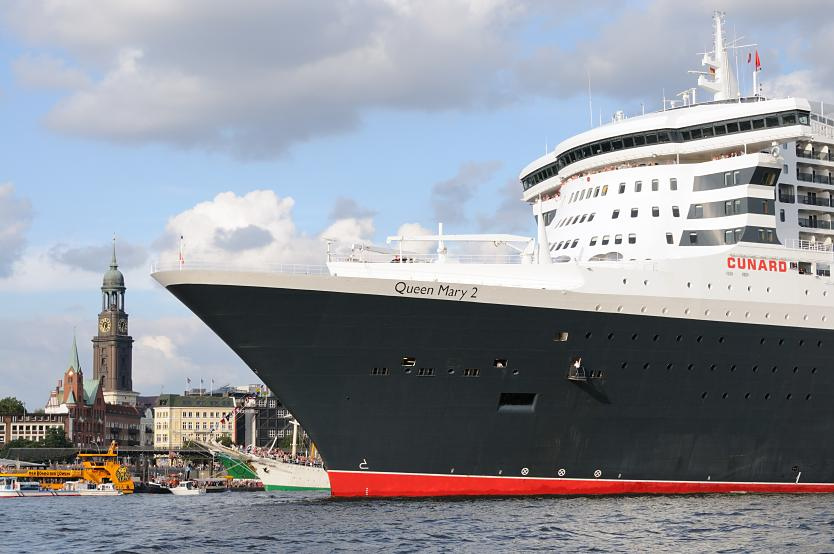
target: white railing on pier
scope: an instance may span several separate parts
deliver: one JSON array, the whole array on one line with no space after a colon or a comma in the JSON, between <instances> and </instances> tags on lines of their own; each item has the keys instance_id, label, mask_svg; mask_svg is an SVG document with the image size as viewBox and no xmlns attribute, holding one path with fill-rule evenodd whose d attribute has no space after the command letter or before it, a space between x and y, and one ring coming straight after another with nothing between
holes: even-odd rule
<instances>
[{"instance_id":1,"label":"white railing on pier","mask_svg":"<svg viewBox=\"0 0 834 554\"><path fill-rule=\"evenodd\" d=\"M329 270L325 265L270 263L265 262L255 265L251 264L237 263L230 261L188 261L181 263L175 261L162 261L154 262L151 266L151 272L187 270L220 271L235 271L308 275L329 275Z\"/></svg>"}]
</instances>

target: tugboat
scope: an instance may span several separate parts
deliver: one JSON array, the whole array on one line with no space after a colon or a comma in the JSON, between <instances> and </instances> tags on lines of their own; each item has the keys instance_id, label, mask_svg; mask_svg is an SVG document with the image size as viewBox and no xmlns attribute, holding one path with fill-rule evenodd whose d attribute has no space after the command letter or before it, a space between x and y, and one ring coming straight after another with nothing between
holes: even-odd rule
<instances>
[{"instance_id":1,"label":"tugboat","mask_svg":"<svg viewBox=\"0 0 834 554\"><path fill-rule=\"evenodd\" d=\"M125 494L134 493L134 484L129 470L118 462L118 444L113 440L106 453L79 453L78 457L81 461L81 468L59 469L34 469L5 472L0 472L0 478L11 477L18 479L37 482L41 488L56 491L62 491L68 481L75 481L82 480L97 486L101 484L111 484L115 490Z\"/></svg>"}]
</instances>

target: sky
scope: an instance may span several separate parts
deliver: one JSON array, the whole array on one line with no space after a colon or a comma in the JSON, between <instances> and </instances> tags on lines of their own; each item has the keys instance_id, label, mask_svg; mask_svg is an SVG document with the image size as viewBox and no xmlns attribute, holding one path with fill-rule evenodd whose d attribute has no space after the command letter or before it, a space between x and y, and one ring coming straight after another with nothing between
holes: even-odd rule
<instances>
[{"instance_id":1,"label":"sky","mask_svg":"<svg viewBox=\"0 0 834 554\"><path fill-rule=\"evenodd\" d=\"M381 243L401 230L430 232L441 222L448 233L487 232L536 233L531 212L520 200L519 170L557 143L622 109L627 115L661 108L661 100L693 86L702 53L712 48L711 12L717 7L727 12L727 33L757 47L764 67L760 77L766 95L797 95L833 102L834 16L827 1L796 0L789 9L773 0L727 0L719 6L703 1L568 2L521 0L347 0L328 2L171 0L6 0L0 20L0 397L17 396L32 410L41 408L65 370L74 333L78 339L82 369L92 377L91 338L95 335L101 282L115 234L120 267L125 274L133 349L134 389L145 395L182 392L187 379L217 386L258 382L244 364L192 314L150 278L152 263L177 260L178 237L183 235L186 262L324 264L324 237ZM750 89L746 50L739 51L740 83ZM588 78L594 112L588 114Z\"/></svg>"}]
</instances>

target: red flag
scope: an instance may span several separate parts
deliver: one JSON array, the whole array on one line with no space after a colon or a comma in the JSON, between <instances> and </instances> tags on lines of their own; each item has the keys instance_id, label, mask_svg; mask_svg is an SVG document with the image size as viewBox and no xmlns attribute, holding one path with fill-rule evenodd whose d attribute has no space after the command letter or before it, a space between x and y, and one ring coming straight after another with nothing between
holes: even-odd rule
<instances>
[{"instance_id":1,"label":"red flag","mask_svg":"<svg viewBox=\"0 0 834 554\"><path fill-rule=\"evenodd\" d=\"M760 72L761 68L761 64L759 55L757 49L755 52L755 70Z\"/></svg>"}]
</instances>

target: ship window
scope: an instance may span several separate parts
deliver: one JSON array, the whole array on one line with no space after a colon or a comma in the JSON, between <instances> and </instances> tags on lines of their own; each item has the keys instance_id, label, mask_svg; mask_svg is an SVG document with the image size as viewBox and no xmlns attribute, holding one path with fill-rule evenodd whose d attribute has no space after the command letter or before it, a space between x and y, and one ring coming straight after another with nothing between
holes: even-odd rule
<instances>
[{"instance_id":1,"label":"ship window","mask_svg":"<svg viewBox=\"0 0 834 554\"><path fill-rule=\"evenodd\" d=\"M735 199L733 205L734 213L737 214L742 213L741 203L741 199Z\"/></svg>"},{"instance_id":2,"label":"ship window","mask_svg":"<svg viewBox=\"0 0 834 554\"><path fill-rule=\"evenodd\" d=\"M740 171L734 171L733 174L733 184L736 185L740 183Z\"/></svg>"},{"instance_id":3,"label":"ship window","mask_svg":"<svg viewBox=\"0 0 834 554\"><path fill-rule=\"evenodd\" d=\"M697 129L692 129L691 133L692 137L693 140L702 138L701 130L696 128Z\"/></svg>"},{"instance_id":4,"label":"ship window","mask_svg":"<svg viewBox=\"0 0 834 554\"><path fill-rule=\"evenodd\" d=\"M608 185L604 185L601 192L602 196L603 196L607 195L608 189Z\"/></svg>"},{"instance_id":5,"label":"ship window","mask_svg":"<svg viewBox=\"0 0 834 554\"><path fill-rule=\"evenodd\" d=\"M577 238L578 239L574 239L571 245L571 248L575 248L577 246L579 239Z\"/></svg>"},{"instance_id":6,"label":"ship window","mask_svg":"<svg viewBox=\"0 0 834 554\"><path fill-rule=\"evenodd\" d=\"M615 209L612 213L612 219L617 219L619 216L619 209Z\"/></svg>"},{"instance_id":7,"label":"ship window","mask_svg":"<svg viewBox=\"0 0 834 554\"><path fill-rule=\"evenodd\" d=\"M535 393L501 393L499 398L498 411L533 411L537 394Z\"/></svg>"},{"instance_id":8,"label":"ship window","mask_svg":"<svg viewBox=\"0 0 834 554\"><path fill-rule=\"evenodd\" d=\"M480 372L479 368L465 368L463 374L464 377L478 377L480 373Z\"/></svg>"},{"instance_id":9,"label":"ship window","mask_svg":"<svg viewBox=\"0 0 834 554\"><path fill-rule=\"evenodd\" d=\"M658 142L657 135L654 133L650 133L646 135L645 136L647 145L652 145L657 143Z\"/></svg>"},{"instance_id":10,"label":"ship window","mask_svg":"<svg viewBox=\"0 0 834 554\"><path fill-rule=\"evenodd\" d=\"M594 221L593 220L595 216L595 213L591 213L588 218L588 222Z\"/></svg>"},{"instance_id":11,"label":"ship window","mask_svg":"<svg viewBox=\"0 0 834 554\"><path fill-rule=\"evenodd\" d=\"M602 245L606 245L609 244L610 235L604 235L601 242Z\"/></svg>"},{"instance_id":12,"label":"ship window","mask_svg":"<svg viewBox=\"0 0 834 554\"><path fill-rule=\"evenodd\" d=\"M725 244L732 244L734 241L734 234L732 230L728 230L724 232L724 238Z\"/></svg>"},{"instance_id":13,"label":"ship window","mask_svg":"<svg viewBox=\"0 0 834 554\"><path fill-rule=\"evenodd\" d=\"M390 374L389 369L386 367L374 367L371 371L371 375L386 376Z\"/></svg>"},{"instance_id":14,"label":"ship window","mask_svg":"<svg viewBox=\"0 0 834 554\"><path fill-rule=\"evenodd\" d=\"M691 137L690 132L691 131L686 130L684 131L682 131L682 137L683 141L689 141Z\"/></svg>"},{"instance_id":15,"label":"ship window","mask_svg":"<svg viewBox=\"0 0 834 554\"><path fill-rule=\"evenodd\" d=\"M631 211L631 217L634 218L638 216L638 208L632 208Z\"/></svg>"},{"instance_id":16,"label":"ship window","mask_svg":"<svg viewBox=\"0 0 834 554\"><path fill-rule=\"evenodd\" d=\"M753 119L752 122L753 129L760 129L764 128L765 124L763 119Z\"/></svg>"},{"instance_id":17,"label":"ship window","mask_svg":"<svg viewBox=\"0 0 834 554\"><path fill-rule=\"evenodd\" d=\"M622 235L620 234L616 235L614 240L615 244L621 244L622 242Z\"/></svg>"},{"instance_id":18,"label":"ship window","mask_svg":"<svg viewBox=\"0 0 834 554\"><path fill-rule=\"evenodd\" d=\"M659 207L657 206L653 206L652 209L652 216L655 217L659 217Z\"/></svg>"},{"instance_id":19,"label":"ship window","mask_svg":"<svg viewBox=\"0 0 834 554\"><path fill-rule=\"evenodd\" d=\"M612 149L615 151L620 150L624 147L621 140L613 140L611 144L612 144Z\"/></svg>"},{"instance_id":20,"label":"ship window","mask_svg":"<svg viewBox=\"0 0 834 554\"><path fill-rule=\"evenodd\" d=\"M659 189L659 180L657 179L652 179L651 183L652 191L658 191Z\"/></svg>"},{"instance_id":21,"label":"ship window","mask_svg":"<svg viewBox=\"0 0 834 554\"><path fill-rule=\"evenodd\" d=\"M673 244L673 237L672 233L668 232L666 234L666 240L667 244Z\"/></svg>"},{"instance_id":22,"label":"ship window","mask_svg":"<svg viewBox=\"0 0 834 554\"><path fill-rule=\"evenodd\" d=\"M748 120L741 120L743 121L739 121L739 127L740 131L747 131L751 130L751 122Z\"/></svg>"},{"instance_id":23,"label":"ship window","mask_svg":"<svg viewBox=\"0 0 834 554\"><path fill-rule=\"evenodd\" d=\"M729 122L731 123L727 123L727 132L730 133L735 133L739 131L739 127L738 122Z\"/></svg>"},{"instance_id":24,"label":"ship window","mask_svg":"<svg viewBox=\"0 0 834 554\"><path fill-rule=\"evenodd\" d=\"M779 120L778 116L767 116L765 119L766 125L768 128L773 127L778 127L779 125Z\"/></svg>"},{"instance_id":25,"label":"ship window","mask_svg":"<svg viewBox=\"0 0 834 554\"><path fill-rule=\"evenodd\" d=\"M668 133L668 132L663 131L659 131L658 134L658 140L661 144L662 143L670 142L670 137Z\"/></svg>"},{"instance_id":26,"label":"ship window","mask_svg":"<svg viewBox=\"0 0 834 554\"><path fill-rule=\"evenodd\" d=\"M629 234L628 239L629 244L635 244L636 242L636 234L632 234Z\"/></svg>"},{"instance_id":27,"label":"ship window","mask_svg":"<svg viewBox=\"0 0 834 554\"><path fill-rule=\"evenodd\" d=\"M781 222L785 222L785 211L784 209L780 209L780 220Z\"/></svg>"},{"instance_id":28,"label":"ship window","mask_svg":"<svg viewBox=\"0 0 834 554\"><path fill-rule=\"evenodd\" d=\"M690 244L697 244L698 240L698 234L695 232L691 232L689 235L689 240Z\"/></svg>"},{"instance_id":29,"label":"ship window","mask_svg":"<svg viewBox=\"0 0 834 554\"><path fill-rule=\"evenodd\" d=\"M761 228L758 229L758 233L759 241L761 242L765 242L765 230Z\"/></svg>"},{"instance_id":30,"label":"ship window","mask_svg":"<svg viewBox=\"0 0 834 554\"><path fill-rule=\"evenodd\" d=\"M710 125L710 127L706 127L702 128L702 133L704 138L709 138L713 136L713 129Z\"/></svg>"},{"instance_id":31,"label":"ship window","mask_svg":"<svg viewBox=\"0 0 834 554\"><path fill-rule=\"evenodd\" d=\"M595 198L599 196L600 188L601 187L597 186L594 191L594 193L593 195Z\"/></svg>"},{"instance_id":32,"label":"ship window","mask_svg":"<svg viewBox=\"0 0 834 554\"><path fill-rule=\"evenodd\" d=\"M557 332L554 337L554 341L559 342L564 342L568 340L569 334L568 332Z\"/></svg>"},{"instance_id":33,"label":"ship window","mask_svg":"<svg viewBox=\"0 0 834 554\"><path fill-rule=\"evenodd\" d=\"M768 203L766 200L762 200L762 213L764 214L768 214Z\"/></svg>"},{"instance_id":34,"label":"ship window","mask_svg":"<svg viewBox=\"0 0 834 554\"><path fill-rule=\"evenodd\" d=\"M644 136L640 135L637 135L634 137L635 145L640 146L641 146L647 143L646 142Z\"/></svg>"},{"instance_id":35,"label":"ship window","mask_svg":"<svg viewBox=\"0 0 834 554\"><path fill-rule=\"evenodd\" d=\"M612 148L610 141L605 141L601 143L601 146L602 152L610 152Z\"/></svg>"},{"instance_id":36,"label":"ship window","mask_svg":"<svg viewBox=\"0 0 834 554\"><path fill-rule=\"evenodd\" d=\"M401 363L402 367L414 367L416 363L416 359L413 357L403 357Z\"/></svg>"},{"instance_id":37,"label":"ship window","mask_svg":"<svg viewBox=\"0 0 834 554\"><path fill-rule=\"evenodd\" d=\"M724 186L731 186L732 182L732 172L726 172L724 175Z\"/></svg>"},{"instance_id":38,"label":"ship window","mask_svg":"<svg viewBox=\"0 0 834 554\"><path fill-rule=\"evenodd\" d=\"M672 206L672 211L673 217L678 217L680 216L679 207L677 206Z\"/></svg>"},{"instance_id":39,"label":"ship window","mask_svg":"<svg viewBox=\"0 0 834 554\"><path fill-rule=\"evenodd\" d=\"M670 178L670 182L669 180L670 186L670 190L672 191L676 191L677 189L677 179L675 178Z\"/></svg>"},{"instance_id":40,"label":"ship window","mask_svg":"<svg viewBox=\"0 0 834 554\"><path fill-rule=\"evenodd\" d=\"M734 241L738 243L741 239L743 235L743 229L741 228L737 228L734 232Z\"/></svg>"},{"instance_id":41,"label":"ship window","mask_svg":"<svg viewBox=\"0 0 834 554\"><path fill-rule=\"evenodd\" d=\"M578 222L583 223L584 223L586 219L587 215L588 214L583 214L581 217L580 221Z\"/></svg>"},{"instance_id":42,"label":"ship window","mask_svg":"<svg viewBox=\"0 0 834 554\"><path fill-rule=\"evenodd\" d=\"M619 194L621 194L625 192L626 187L626 183L620 183L619 186Z\"/></svg>"},{"instance_id":43,"label":"ship window","mask_svg":"<svg viewBox=\"0 0 834 554\"><path fill-rule=\"evenodd\" d=\"M626 148L630 148L634 146L634 138L632 137L625 137L623 140L624 144Z\"/></svg>"},{"instance_id":44,"label":"ship window","mask_svg":"<svg viewBox=\"0 0 834 554\"><path fill-rule=\"evenodd\" d=\"M592 152L590 147L589 146L585 146L585 147L581 149L583 157L588 157L592 156Z\"/></svg>"},{"instance_id":45,"label":"ship window","mask_svg":"<svg viewBox=\"0 0 834 554\"><path fill-rule=\"evenodd\" d=\"M434 374L434 368L419 368L417 375L420 376L433 376Z\"/></svg>"},{"instance_id":46,"label":"ship window","mask_svg":"<svg viewBox=\"0 0 834 554\"><path fill-rule=\"evenodd\" d=\"M697 218L702 218L703 216L703 205L698 204L694 206L694 217Z\"/></svg>"},{"instance_id":47,"label":"ship window","mask_svg":"<svg viewBox=\"0 0 834 554\"><path fill-rule=\"evenodd\" d=\"M564 241L560 241L556 247L555 250L557 250L561 248Z\"/></svg>"},{"instance_id":48,"label":"ship window","mask_svg":"<svg viewBox=\"0 0 834 554\"><path fill-rule=\"evenodd\" d=\"M595 246L597 242L598 238L598 236L594 236L590 239L589 246Z\"/></svg>"},{"instance_id":49,"label":"ship window","mask_svg":"<svg viewBox=\"0 0 834 554\"><path fill-rule=\"evenodd\" d=\"M635 181L634 188L634 192L641 192L642 186L642 181Z\"/></svg>"},{"instance_id":50,"label":"ship window","mask_svg":"<svg viewBox=\"0 0 834 554\"><path fill-rule=\"evenodd\" d=\"M726 134L726 129L725 125L721 124L719 125L715 125L714 128L715 134L716 136L720 136Z\"/></svg>"},{"instance_id":51,"label":"ship window","mask_svg":"<svg viewBox=\"0 0 834 554\"><path fill-rule=\"evenodd\" d=\"M733 207L732 201L726 201L724 204L724 215L728 215L732 214L732 205Z\"/></svg>"},{"instance_id":52,"label":"ship window","mask_svg":"<svg viewBox=\"0 0 834 554\"><path fill-rule=\"evenodd\" d=\"M806 114L800 114L799 119L800 124L803 125L808 125L809 123L808 115Z\"/></svg>"}]
</instances>

